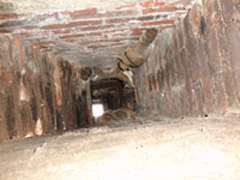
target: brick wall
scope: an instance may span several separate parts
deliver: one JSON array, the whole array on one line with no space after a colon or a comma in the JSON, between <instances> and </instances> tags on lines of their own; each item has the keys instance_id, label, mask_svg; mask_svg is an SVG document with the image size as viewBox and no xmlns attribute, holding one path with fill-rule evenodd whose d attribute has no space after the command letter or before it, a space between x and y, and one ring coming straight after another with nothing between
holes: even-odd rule
<instances>
[{"instance_id":1,"label":"brick wall","mask_svg":"<svg viewBox=\"0 0 240 180\"><path fill-rule=\"evenodd\" d=\"M81 110L83 102L81 102L75 92L77 83L79 86L79 81L77 81L78 68L71 62L58 57L55 53L51 54L44 50L33 48L33 45L28 42L21 42L18 38L2 35L0 38L0 92L0 140L10 139L15 137L20 138L25 136L30 131L34 131L34 129L37 119L41 120L44 134L50 133L57 129L71 129L87 122L78 122L80 117L75 115L80 112L82 121L86 121L86 110ZM73 100L78 99L78 101Z\"/></svg>"},{"instance_id":2,"label":"brick wall","mask_svg":"<svg viewBox=\"0 0 240 180\"><path fill-rule=\"evenodd\" d=\"M37 118L42 120L44 134L50 133L56 129L70 129L87 124L87 117L86 100L83 94L87 95L85 89L86 84L79 79L79 62L83 65L112 65L117 63L116 55L123 55L125 49L136 42L143 31L147 28L155 28L159 30L159 34L154 43L151 55L143 67L136 70L136 89L139 105L138 111L144 114L159 114L169 116L178 116L187 115L192 116L205 115L213 112L218 113L224 113L234 109L239 109L240 94L239 27L239 0L202 0L203 5L195 4L184 19L179 20L179 17L185 15L187 10L181 1L150 0L126 5L107 10L92 7L80 9L22 13L9 11L0 13L0 140L9 139L15 137L23 137L28 131L33 131ZM72 57L76 61L69 61Z\"/></svg>"},{"instance_id":3,"label":"brick wall","mask_svg":"<svg viewBox=\"0 0 240 180\"><path fill-rule=\"evenodd\" d=\"M143 2L119 3L123 5L119 7L115 5L108 9L100 7L81 7L77 6L71 9L67 8L51 9L52 6L46 9L39 9L33 2L25 3L25 8L15 2L7 3L0 3L2 5L0 15L0 140L16 137L24 137L26 133L33 130L38 118L42 121L44 134L49 133L56 129L70 129L78 126L82 126L88 123L87 119L86 98L83 94L87 94L85 88L86 84L79 79L79 66L112 66L117 64L116 55L123 55L126 48L135 43L146 28L155 28L159 30L167 28L172 28L175 21L187 12L181 0L174 0L170 1L160 0L147 0ZM28 12L29 8L35 9ZM71 61L66 59L76 60Z\"/></svg>"},{"instance_id":4,"label":"brick wall","mask_svg":"<svg viewBox=\"0 0 240 180\"><path fill-rule=\"evenodd\" d=\"M162 0L150 0L148 1L129 4L118 7L113 7L109 9L94 7L83 8L75 7L77 9L67 10L57 10L37 12L28 12L25 14L22 12L0 12L0 34L5 34L19 37L22 40L34 42L34 47L42 48L51 51L62 53L63 50L58 48L56 42L60 42L66 45L72 43L76 47L84 47L94 55L98 54L94 52L100 51L100 54L109 54L111 61L114 53L115 56L123 53L126 47L128 47L130 43L136 41L145 29L153 27L161 30L166 28L173 27L173 23L177 20L179 16L186 14L187 11L181 1L175 0L168 1ZM113 51L114 47L118 49L117 51ZM32 8L32 4L29 4L30 8ZM7 6L6 10L11 8ZM88 59L92 59L90 55ZM106 59L106 57L101 58Z\"/></svg>"},{"instance_id":5,"label":"brick wall","mask_svg":"<svg viewBox=\"0 0 240 180\"><path fill-rule=\"evenodd\" d=\"M192 116L203 116L212 113L225 113L234 110L239 110L240 96L240 55L239 44L240 46L239 20L240 16L239 11L240 5L238 1L230 0L208 0L201 4L195 4L185 17L175 25L173 31L169 30L162 31L154 43L154 47L151 55L145 65L136 71L137 92L139 100L139 107L138 111L144 114L153 113L168 116L181 116L185 115Z\"/></svg>"}]
</instances>

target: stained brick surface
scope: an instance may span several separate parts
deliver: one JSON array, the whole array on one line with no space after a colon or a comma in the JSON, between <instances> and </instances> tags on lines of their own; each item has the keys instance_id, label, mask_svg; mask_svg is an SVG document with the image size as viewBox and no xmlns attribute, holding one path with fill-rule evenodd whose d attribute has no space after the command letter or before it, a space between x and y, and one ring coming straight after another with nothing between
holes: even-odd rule
<instances>
[{"instance_id":1,"label":"stained brick surface","mask_svg":"<svg viewBox=\"0 0 240 180\"><path fill-rule=\"evenodd\" d=\"M167 116L182 116L187 115L194 116L198 115L202 116L211 113L225 113L234 109L239 109L239 79L240 75L239 52L239 33L237 30L238 24L230 19L236 17L237 13L235 9L238 5L231 1L207 1L202 5L198 4L193 6L186 17L175 26L173 32L168 33L169 39L169 44L167 44L164 51L159 51L160 55L158 56L160 67L156 66L146 72L146 75L152 71L157 72L157 81L159 85L159 90L152 89L151 96L146 94L147 98L143 98L139 97L139 101L142 106L150 106L151 98L153 94L159 105L156 113ZM141 87L152 86L152 81L148 81L144 85L138 81L138 87L141 95ZM156 42L155 49L163 47ZM151 61L151 56L156 56L153 49L152 54L148 60ZM145 114L149 114L146 107ZM144 66L148 67L148 62ZM161 35L166 37L166 34Z\"/></svg>"},{"instance_id":2,"label":"stained brick surface","mask_svg":"<svg viewBox=\"0 0 240 180\"><path fill-rule=\"evenodd\" d=\"M109 40L110 37L124 36L126 40L122 42L126 44L127 40L134 36L139 36L147 27L151 26L161 30L172 27L175 20L178 20L180 14L186 14L187 10L183 6L181 1L167 2L160 0L150 0L140 3L134 4L130 4L110 10L99 9L95 7L77 10L79 9L70 11L62 10L63 11L26 14L9 13L3 14L0 13L0 34L9 34L9 33L22 39L28 40L41 39L44 43L46 38L51 39L55 41L59 41L63 40L69 42L78 42L80 43L87 38L92 41L98 37L102 41ZM139 29L138 33L131 33L132 29ZM117 31L127 31L123 34L115 33ZM105 37L106 30L108 30L109 36ZM107 48L106 46L102 46L101 49ZM92 49L92 45L88 48Z\"/></svg>"},{"instance_id":3,"label":"stained brick surface","mask_svg":"<svg viewBox=\"0 0 240 180\"><path fill-rule=\"evenodd\" d=\"M41 119L44 134L53 132L56 128L59 130L76 128L78 124L85 122L78 122L76 112L83 114L86 113L83 109L78 109L79 105L78 106L79 101L73 102L77 97L75 93L75 87L77 84L76 76L75 75L77 70L74 65L63 59L59 59L55 56L50 56L45 50L33 49L30 54L26 53L32 48L27 44L23 43L18 39L1 35L0 39L2 46L1 45L0 62L0 82L1 88L0 99L0 139L2 140L16 137L20 138L25 136L30 131L34 131L35 126L37 119ZM86 121L83 117L81 120Z\"/></svg>"},{"instance_id":4,"label":"stained brick surface","mask_svg":"<svg viewBox=\"0 0 240 180\"><path fill-rule=\"evenodd\" d=\"M141 67L134 70L137 88L135 89L138 105L138 112L145 115L154 114L169 116L203 116L210 113L225 113L234 108L239 108L240 98L240 67L239 1L233 0L206 0L199 4L195 4L189 11L184 5L183 1L147 0L140 3L126 5L106 10L95 7L82 9L64 10L25 13L9 12L0 12L0 141L16 137L24 137L28 131L33 131L37 120L41 119L44 135L57 130L70 129L86 125L88 121L88 110L86 104L86 84L79 79L79 68L85 64L100 65L111 65L116 55L123 55L125 49L134 45L146 28L154 28L158 29L158 35L151 46L151 54L147 62ZM106 58L111 59L107 63ZM90 61L95 58L94 62Z\"/></svg>"}]
</instances>

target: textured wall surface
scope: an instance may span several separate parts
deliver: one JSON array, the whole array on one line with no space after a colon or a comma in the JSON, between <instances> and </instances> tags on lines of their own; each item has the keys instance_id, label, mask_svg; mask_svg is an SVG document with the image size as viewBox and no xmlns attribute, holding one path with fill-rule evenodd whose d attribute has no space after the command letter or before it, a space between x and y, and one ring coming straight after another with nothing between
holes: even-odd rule
<instances>
[{"instance_id":1,"label":"textured wall surface","mask_svg":"<svg viewBox=\"0 0 240 180\"><path fill-rule=\"evenodd\" d=\"M58 53L66 58L73 59L81 64L99 66L113 66L117 64L117 60L116 56L123 55L125 49L130 46L134 46L142 32L148 28L155 28L160 31L166 28L172 28L175 21L186 14L187 10L184 5L183 1L171 0L172 1L161 0L135 1L137 0L117 1L111 1L110 9L102 8L98 3L105 4L111 0L102 1L94 0L91 7L83 5L91 1L75 1L76 5L71 4L72 1L63 0L53 3L47 0L35 1L27 1L19 3L23 1L12 1L8 0L7 3L0 4L0 8L2 7L6 11L0 11L0 34L4 34L18 37L23 41L28 41L34 47L45 50ZM36 10L34 11L28 11L28 7L24 8L26 5ZM47 6L45 9L40 6Z\"/></svg>"},{"instance_id":2,"label":"textured wall surface","mask_svg":"<svg viewBox=\"0 0 240 180\"><path fill-rule=\"evenodd\" d=\"M186 17L177 24L172 31L165 31L161 33L155 43L154 49L147 63L142 67L136 71L136 79L138 87L137 92L138 92L140 108L139 112L159 114L169 116L179 116L188 115L192 116L199 115L203 116L212 113L225 113L232 110L239 110L240 98L240 49L239 51L240 35L239 30L240 6L238 1L230 0L209 0L193 6Z\"/></svg>"},{"instance_id":3,"label":"textured wall surface","mask_svg":"<svg viewBox=\"0 0 240 180\"><path fill-rule=\"evenodd\" d=\"M95 1L96 4L88 5L89 1L74 8L72 3L64 4L65 0L60 1L57 7L49 1L26 1L22 4L18 1L8 0L0 3L0 140L8 139L16 137L24 137L26 133L34 130L38 118L42 123L44 134L50 133L56 130L69 129L89 124L88 110L90 106L86 97L90 93L86 89L88 83L81 80L79 76L81 67L92 66L113 67L118 62L116 56L123 55L126 48L134 46L143 32L148 28L156 28L159 32L152 47L152 52L147 62L141 67L135 70L137 99L139 104L138 111L143 114L159 114L169 116L180 116L187 115L191 116L206 115L210 113L224 113L234 109L239 111L240 93L240 69L239 32L240 6L238 0L171 0L125 1L121 3L111 4L111 8L102 8L106 2ZM191 9L191 4L197 2Z\"/></svg>"},{"instance_id":4,"label":"textured wall surface","mask_svg":"<svg viewBox=\"0 0 240 180\"><path fill-rule=\"evenodd\" d=\"M155 28L160 31L164 29L172 28L180 16L184 16L187 12L185 5L193 1L185 0L180 1L176 0L167 1L165 0L129 0L123 1L109 0L101 1L97 0L93 1L71 1L61 0L56 2L51 0L29 1L18 1L8 0L0 2L0 121L0 140L18 137L24 137L26 133L34 130L36 122L39 118L42 123L44 135L55 130L70 129L88 124L91 118L87 114L90 110L89 95L89 91L87 83L81 80L79 76L79 68L86 66L114 67L118 63L116 56L122 55L127 48L134 45L138 40L139 36L148 28Z\"/></svg>"},{"instance_id":5,"label":"textured wall surface","mask_svg":"<svg viewBox=\"0 0 240 180\"><path fill-rule=\"evenodd\" d=\"M71 10L76 8L76 7L80 8L95 7L106 9L109 9L118 6L125 6L130 4L134 4L145 0L126 0L122 1L116 0L86 0L82 1L70 0L57 0L59 1L51 0L39 0L35 1L29 0L3 0L6 1L1 3L2 7L6 7L1 9L5 10L10 9L11 11L15 10L15 11L24 13L29 12L38 11L38 12L55 9L56 10Z\"/></svg>"},{"instance_id":6,"label":"textured wall surface","mask_svg":"<svg viewBox=\"0 0 240 180\"><path fill-rule=\"evenodd\" d=\"M56 54L50 54L45 51L37 49L32 49L27 43L23 43L17 38L12 38L2 35L0 38L0 93L0 140L9 139L16 137L23 137L30 131L34 132L36 121L40 118L43 129L43 134L52 133L54 130L71 129L87 123L86 110L81 107L85 105L84 99L81 96L84 87L77 78L79 74L73 63L63 59L57 59ZM75 87L81 86L80 90ZM76 97L79 101L74 101Z\"/></svg>"}]
</instances>

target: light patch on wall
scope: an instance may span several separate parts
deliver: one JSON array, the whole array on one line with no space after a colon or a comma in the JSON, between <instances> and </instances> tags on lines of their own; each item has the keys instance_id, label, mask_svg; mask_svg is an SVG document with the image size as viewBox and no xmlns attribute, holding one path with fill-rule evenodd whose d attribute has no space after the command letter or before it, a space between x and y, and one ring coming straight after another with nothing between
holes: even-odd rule
<instances>
[{"instance_id":1,"label":"light patch on wall","mask_svg":"<svg viewBox=\"0 0 240 180\"><path fill-rule=\"evenodd\" d=\"M98 117L102 115L104 111L103 106L102 104L93 104L92 107L93 116L96 117Z\"/></svg>"}]
</instances>

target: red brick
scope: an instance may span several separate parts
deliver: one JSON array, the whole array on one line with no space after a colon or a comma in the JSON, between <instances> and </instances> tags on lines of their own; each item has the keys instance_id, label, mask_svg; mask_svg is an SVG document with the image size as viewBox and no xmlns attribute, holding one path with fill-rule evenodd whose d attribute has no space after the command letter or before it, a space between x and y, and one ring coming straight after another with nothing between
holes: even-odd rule
<instances>
[{"instance_id":1,"label":"red brick","mask_svg":"<svg viewBox=\"0 0 240 180\"><path fill-rule=\"evenodd\" d=\"M3 74L3 78L4 78L7 84L8 88L9 88L13 81L13 77L11 73L7 70L5 70Z\"/></svg>"},{"instance_id":2,"label":"red brick","mask_svg":"<svg viewBox=\"0 0 240 180\"><path fill-rule=\"evenodd\" d=\"M161 2L160 0L160 2L156 1L155 2L152 0L151 1L143 2L144 3L139 3L139 5L145 8L152 7L163 6L167 4L165 2Z\"/></svg>"},{"instance_id":3,"label":"red brick","mask_svg":"<svg viewBox=\"0 0 240 180\"><path fill-rule=\"evenodd\" d=\"M152 87L153 85L155 92L156 90L156 82L154 73L151 74L152 80Z\"/></svg>"},{"instance_id":4,"label":"red brick","mask_svg":"<svg viewBox=\"0 0 240 180\"><path fill-rule=\"evenodd\" d=\"M92 113L92 108L91 107L87 107L88 113L88 122L91 126L92 125L94 124L94 121Z\"/></svg>"},{"instance_id":5,"label":"red brick","mask_svg":"<svg viewBox=\"0 0 240 180\"><path fill-rule=\"evenodd\" d=\"M127 38L118 38L112 37L114 38L106 39L102 39L102 38L97 40L89 41L82 43L78 43L81 45L86 45L98 43L101 42L99 43L103 43L107 42L105 43L113 42L117 42L115 43L122 41L123 41ZM137 40L138 38L137 39L132 37L127 39L132 40Z\"/></svg>"},{"instance_id":6,"label":"red brick","mask_svg":"<svg viewBox=\"0 0 240 180\"><path fill-rule=\"evenodd\" d=\"M90 20L88 21L81 21L73 22L66 24L56 24L48 25L41 27L44 29L56 29L69 28L82 26L93 25L97 25L102 24L102 20Z\"/></svg>"},{"instance_id":7,"label":"red brick","mask_svg":"<svg viewBox=\"0 0 240 180\"><path fill-rule=\"evenodd\" d=\"M41 56L40 58L41 52L39 48L35 48L34 50L36 61L39 61L37 62L41 61Z\"/></svg>"},{"instance_id":8,"label":"red brick","mask_svg":"<svg viewBox=\"0 0 240 180\"><path fill-rule=\"evenodd\" d=\"M211 0L213 1L206 1L206 3L204 5L203 9L206 22L207 25L210 26L211 26L214 21L213 19L214 17L214 1L216 0Z\"/></svg>"},{"instance_id":9,"label":"red brick","mask_svg":"<svg viewBox=\"0 0 240 180\"><path fill-rule=\"evenodd\" d=\"M98 26L94 26L84 27L79 30L83 31L95 31L109 29L117 27L114 25L100 25Z\"/></svg>"},{"instance_id":10,"label":"red brick","mask_svg":"<svg viewBox=\"0 0 240 180\"><path fill-rule=\"evenodd\" d=\"M73 38L67 39L69 38L61 38L62 41L67 42L75 42L77 40Z\"/></svg>"},{"instance_id":11,"label":"red brick","mask_svg":"<svg viewBox=\"0 0 240 180\"><path fill-rule=\"evenodd\" d=\"M20 61L22 67L26 66L25 65L23 53L22 44L19 38L14 38L14 41L18 49Z\"/></svg>"},{"instance_id":12,"label":"red brick","mask_svg":"<svg viewBox=\"0 0 240 180\"><path fill-rule=\"evenodd\" d=\"M78 38L84 37L86 35L84 34L76 34L74 35L67 35L61 36L58 38L65 39Z\"/></svg>"},{"instance_id":13,"label":"red brick","mask_svg":"<svg viewBox=\"0 0 240 180\"><path fill-rule=\"evenodd\" d=\"M30 32L24 31L26 32L22 32L16 35L19 37L30 39L42 38L40 37L44 36L54 36L51 34L55 33L54 34L60 33L62 31L62 33L63 35L65 31L66 32L69 30L61 30L57 31L59 30L52 31L46 30L48 31L44 31L34 32L35 31Z\"/></svg>"},{"instance_id":14,"label":"red brick","mask_svg":"<svg viewBox=\"0 0 240 180\"><path fill-rule=\"evenodd\" d=\"M174 35L173 33L174 48L173 48L176 64L177 69L178 75L177 73L179 81L180 81L180 83L183 78L183 71L181 62L180 57L179 49L181 49L179 46L180 43L176 43L179 41L177 41L178 31L175 31Z\"/></svg>"},{"instance_id":15,"label":"red brick","mask_svg":"<svg viewBox=\"0 0 240 180\"><path fill-rule=\"evenodd\" d=\"M165 20L155 21L149 22L145 22L141 23L141 26L145 26L160 25L173 24L174 22L175 21L179 19L177 18L171 18L173 19Z\"/></svg>"},{"instance_id":16,"label":"red brick","mask_svg":"<svg viewBox=\"0 0 240 180\"><path fill-rule=\"evenodd\" d=\"M41 114L40 114L42 122L43 128L43 134L47 134L48 131L49 133L49 127L50 125L49 118L50 120L48 112L47 107L43 106L40 111L41 111Z\"/></svg>"},{"instance_id":17,"label":"red brick","mask_svg":"<svg viewBox=\"0 0 240 180\"><path fill-rule=\"evenodd\" d=\"M23 37L33 37L33 34L31 33L26 32L22 32L18 34L18 36Z\"/></svg>"},{"instance_id":18,"label":"red brick","mask_svg":"<svg viewBox=\"0 0 240 180\"><path fill-rule=\"evenodd\" d=\"M36 36L49 36L50 34L50 32L48 31L44 31L46 32L40 32L36 34L35 33L27 32L22 32L16 35L19 37L23 38L34 39L38 37Z\"/></svg>"},{"instance_id":19,"label":"red brick","mask_svg":"<svg viewBox=\"0 0 240 180\"><path fill-rule=\"evenodd\" d=\"M130 36L129 32L123 32L121 33L115 33L114 36L119 37L124 37L128 39L129 35Z\"/></svg>"},{"instance_id":20,"label":"red brick","mask_svg":"<svg viewBox=\"0 0 240 180\"><path fill-rule=\"evenodd\" d=\"M87 8L85 9L73 11L65 11L49 13L39 14L41 15L36 15L35 17L39 19L39 18L43 19L44 18L58 18L60 16L71 16L71 18L75 19L89 16L93 15L97 13L97 9L95 8Z\"/></svg>"},{"instance_id":21,"label":"red brick","mask_svg":"<svg viewBox=\"0 0 240 180\"><path fill-rule=\"evenodd\" d=\"M107 19L106 22L108 24L112 24L110 23L114 24L127 23L129 23L130 20L135 20L136 18L131 17L130 19L129 17L123 18L122 17L120 18Z\"/></svg>"},{"instance_id":22,"label":"red brick","mask_svg":"<svg viewBox=\"0 0 240 180\"><path fill-rule=\"evenodd\" d=\"M104 31L103 34L110 34L108 33L112 34L126 31L129 29L119 29L121 30L118 29L116 30Z\"/></svg>"},{"instance_id":23,"label":"red brick","mask_svg":"<svg viewBox=\"0 0 240 180\"><path fill-rule=\"evenodd\" d=\"M135 29L130 29L131 33L132 31L131 35L134 36L140 36L145 29L146 28L133 28Z\"/></svg>"},{"instance_id":24,"label":"red brick","mask_svg":"<svg viewBox=\"0 0 240 180\"><path fill-rule=\"evenodd\" d=\"M78 18L84 16L82 15L87 15L88 16L94 14L98 13L97 12L97 9L95 8L88 8L84 9L71 12L67 12L68 14L74 18Z\"/></svg>"},{"instance_id":25,"label":"red brick","mask_svg":"<svg viewBox=\"0 0 240 180\"><path fill-rule=\"evenodd\" d=\"M190 15L191 23L193 31L193 33L196 39L199 29L200 25L199 27L201 15L201 8L202 8L199 4L195 4L197 5L194 5L190 11Z\"/></svg>"},{"instance_id":26,"label":"red brick","mask_svg":"<svg viewBox=\"0 0 240 180\"><path fill-rule=\"evenodd\" d=\"M31 52L31 57L34 63L36 62L35 54L34 53L35 49L32 44L32 42L30 46Z\"/></svg>"},{"instance_id":27,"label":"red brick","mask_svg":"<svg viewBox=\"0 0 240 180\"><path fill-rule=\"evenodd\" d=\"M108 47L109 46L88 46L89 49L91 49L95 50Z\"/></svg>"},{"instance_id":28,"label":"red brick","mask_svg":"<svg viewBox=\"0 0 240 180\"><path fill-rule=\"evenodd\" d=\"M85 37L94 36L102 36L102 32L93 32L91 33L87 33L86 32Z\"/></svg>"},{"instance_id":29,"label":"red brick","mask_svg":"<svg viewBox=\"0 0 240 180\"><path fill-rule=\"evenodd\" d=\"M114 43L109 46L111 47L116 46L120 46L125 44L123 43Z\"/></svg>"},{"instance_id":30,"label":"red brick","mask_svg":"<svg viewBox=\"0 0 240 180\"><path fill-rule=\"evenodd\" d=\"M6 29L2 29L1 28L0 33L4 33L2 34L7 33L13 33L14 31L15 30Z\"/></svg>"},{"instance_id":31,"label":"red brick","mask_svg":"<svg viewBox=\"0 0 240 180\"><path fill-rule=\"evenodd\" d=\"M151 87L153 87L152 82L151 74L150 74L147 76L148 80L148 84L149 92L151 92L153 88Z\"/></svg>"},{"instance_id":32,"label":"red brick","mask_svg":"<svg viewBox=\"0 0 240 180\"><path fill-rule=\"evenodd\" d=\"M221 28L222 22L221 23L222 19L222 15L219 13L215 13L215 23L217 28L220 29Z\"/></svg>"},{"instance_id":33,"label":"red brick","mask_svg":"<svg viewBox=\"0 0 240 180\"><path fill-rule=\"evenodd\" d=\"M116 10L127 9L131 8L136 7L136 4L128 4L130 5L126 5L115 8Z\"/></svg>"},{"instance_id":34,"label":"red brick","mask_svg":"<svg viewBox=\"0 0 240 180\"><path fill-rule=\"evenodd\" d=\"M184 30L182 28L182 23L178 23L177 27L177 31L178 35L177 33L178 40L178 44L179 48L182 48L184 46L184 42L183 37L184 36L183 33Z\"/></svg>"},{"instance_id":35,"label":"red brick","mask_svg":"<svg viewBox=\"0 0 240 180\"><path fill-rule=\"evenodd\" d=\"M13 19L17 19L23 16L24 15L13 13L7 13L5 14L0 14L0 20L6 20Z\"/></svg>"},{"instance_id":36,"label":"red brick","mask_svg":"<svg viewBox=\"0 0 240 180\"><path fill-rule=\"evenodd\" d=\"M189 57L188 64L188 68L190 68L190 72L191 80L193 83L199 80L200 74L199 65L199 61L197 59L196 52L197 52L196 48L197 48L196 44L197 42L193 33L191 30L193 22L192 24L191 22L191 18L188 17L190 16L187 16L184 21L185 29L185 44L187 51L187 56Z\"/></svg>"},{"instance_id":37,"label":"red brick","mask_svg":"<svg viewBox=\"0 0 240 180\"><path fill-rule=\"evenodd\" d=\"M12 66L14 62L13 51L13 43L9 36L5 36L8 38L9 50L9 52L10 62Z\"/></svg>"},{"instance_id":38,"label":"red brick","mask_svg":"<svg viewBox=\"0 0 240 180\"><path fill-rule=\"evenodd\" d=\"M121 31L111 32L104 32L104 39L105 37L108 41L108 38L109 40L113 40L114 38L109 39L110 38L106 35L108 34L112 34L112 36L117 37L124 37L126 40L126 38L130 38L130 34L127 30L126 32L124 31L123 31L119 30Z\"/></svg>"},{"instance_id":39,"label":"red brick","mask_svg":"<svg viewBox=\"0 0 240 180\"><path fill-rule=\"evenodd\" d=\"M180 10L180 11L184 11L186 9L182 8L178 8L174 6L163 6L165 7L153 8L149 8L143 9L142 13L145 14L151 13L166 12L174 12Z\"/></svg>"},{"instance_id":40,"label":"red brick","mask_svg":"<svg viewBox=\"0 0 240 180\"><path fill-rule=\"evenodd\" d=\"M51 51L53 49L47 45L41 45L43 46L38 46L39 49L43 49L47 51Z\"/></svg>"},{"instance_id":41,"label":"red brick","mask_svg":"<svg viewBox=\"0 0 240 180\"><path fill-rule=\"evenodd\" d=\"M54 17L55 18L61 15L62 17L62 15L66 15L68 13L65 11L61 11L63 12L52 12L48 13L40 14L35 15L35 18L39 19L50 18Z\"/></svg>"},{"instance_id":42,"label":"red brick","mask_svg":"<svg viewBox=\"0 0 240 180\"><path fill-rule=\"evenodd\" d=\"M34 29L38 28L38 26L25 26L20 28L23 28L21 29L28 30L36 30Z\"/></svg>"},{"instance_id":43,"label":"red brick","mask_svg":"<svg viewBox=\"0 0 240 180\"><path fill-rule=\"evenodd\" d=\"M68 29L64 29L66 30L53 30L52 32L57 35L58 34L68 34L72 32Z\"/></svg>"},{"instance_id":44,"label":"red brick","mask_svg":"<svg viewBox=\"0 0 240 180\"><path fill-rule=\"evenodd\" d=\"M142 2L144 3L139 3L139 5L146 8L146 7L150 7L154 6L154 4L153 0L149 0L151 1Z\"/></svg>"},{"instance_id":45,"label":"red brick","mask_svg":"<svg viewBox=\"0 0 240 180\"><path fill-rule=\"evenodd\" d=\"M143 17L139 17L135 20L143 21L152 20L154 19L154 16L141 16Z\"/></svg>"},{"instance_id":46,"label":"red brick","mask_svg":"<svg viewBox=\"0 0 240 180\"><path fill-rule=\"evenodd\" d=\"M93 25L97 25L102 24L102 20L90 20L88 21L82 21L76 22L72 22L68 24L66 24L66 28L78 27L79 26Z\"/></svg>"},{"instance_id":47,"label":"red brick","mask_svg":"<svg viewBox=\"0 0 240 180\"><path fill-rule=\"evenodd\" d=\"M159 26L158 30L161 31L165 30L166 29L173 28L174 26L174 24L168 24L170 25Z\"/></svg>"},{"instance_id":48,"label":"red brick","mask_svg":"<svg viewBox=\"0 0 240 180\"><path fill-rule=\"evenodd\" d=\"M57 60L55 58L56 54L52 54L52 62L54 66L54 76L53 74L54 79L54 83L56 94L56 98L57 104L58 106L62 105L61 90L61 89L59 81L59 76L58 69Z\"/></svg>"},{"instance_id":49,"label":"red brick","mask_svg":"<svg viewBox=\"0 0 240 180\"><path fill-rule=\"evenodd\" d=\"M106 13L105 11L101 13L101 12L96 15L97 18L108 18L119 17L123 17L136 16L138 15L138 11L131 9L125 9L123 10L108 11Z\"/></svg>"}]
</instances>

